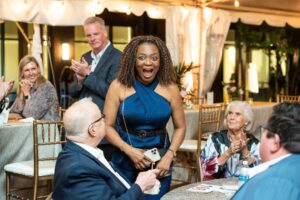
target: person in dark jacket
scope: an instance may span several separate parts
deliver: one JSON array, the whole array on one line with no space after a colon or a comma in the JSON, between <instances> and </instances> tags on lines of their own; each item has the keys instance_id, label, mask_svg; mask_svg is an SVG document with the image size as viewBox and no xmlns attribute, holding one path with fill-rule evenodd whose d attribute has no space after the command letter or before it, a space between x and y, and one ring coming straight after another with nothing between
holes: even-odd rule
<instances>
[{"instance_id":1,"label":"person in dark jacket","mask_svg":"<svg viewBox=\"0 0 300 200\"><path fill-rule=\"evenodd\" d=\"M67 138L67 142L64 149L59 155L56 163L54 179L54 191L52 197L54 200L59 199L81 200L86 199L112 200L110 199L138 200L144 198L144 192L150 189L155 185L158 172L156 169L140 173L135 182L132 184L106 160L101 150L97 148L98 143L105 137L105 117L91 100L90 98L85 98L73 104L65 113L63 120Z\"/></svg>"}]
</instances>

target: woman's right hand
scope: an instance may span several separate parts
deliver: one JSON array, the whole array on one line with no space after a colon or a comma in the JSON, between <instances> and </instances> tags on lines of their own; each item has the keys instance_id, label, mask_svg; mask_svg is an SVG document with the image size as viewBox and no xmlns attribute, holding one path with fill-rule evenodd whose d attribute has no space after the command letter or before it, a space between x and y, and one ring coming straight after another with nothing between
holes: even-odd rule
<instances>
[{"instance_id":1,"label":"woman's right hand","mask_svg":"<svg viewBox=\"0 0 300 200\"><path fill-rule=\"evenodd\" d=\"M130 158L134 164L136 169L142 170L148 168L150 166L151 162L145 157L144 152L145 150L132 147L131 147L130 151L127 154Z\"/></svg>"},{"instance_id":2,"label":"woman's right hand","mask_svg":"<svg viewBox=\"0 0 300 200\"><path fill-rule=\"evenodd\" d=\"M241 142L238 140L234 141L232 141L230 145L230 149L229 147L231 154L235 154L237 152L241 150Z\"/></svg>"},{"instance_id":3,"label":"woman's right hand","mask_svg":"<svg viewBox=\"0 0 300 200\"><path fill-rule=\"evenodd\" d=\"M20 86L20 88L24 96L28 96L30 94L30 90L32 86L31 82L29 80L23 79L22 79L19 84Z\"/></svg>"}]
</instances>

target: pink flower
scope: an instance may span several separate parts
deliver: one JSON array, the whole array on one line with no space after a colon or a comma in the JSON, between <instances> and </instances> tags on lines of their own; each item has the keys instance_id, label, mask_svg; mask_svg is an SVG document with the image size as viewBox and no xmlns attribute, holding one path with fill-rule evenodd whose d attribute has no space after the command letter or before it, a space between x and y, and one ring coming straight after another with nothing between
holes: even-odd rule
<instances>
[{"instance_id":1,"label":"pink flower","mask_svg":"<svg viewBox=\"0 0 300 200\"><path fill-rule=\"evenodd\" d=\"M184 99L187 95L187 91L183 89L180 91L180 94Z\"/></svg>"},{"instance_id":2,"label":"pink flower","mask_svg":"<svg viewBox=\"0 0 300 200\"><path fill-rule=\"evenodd\" d=\"M232 93L236 92L237 88L238 87L234 86L230 88L230 92Z\"/></svg>"}]
</instances>

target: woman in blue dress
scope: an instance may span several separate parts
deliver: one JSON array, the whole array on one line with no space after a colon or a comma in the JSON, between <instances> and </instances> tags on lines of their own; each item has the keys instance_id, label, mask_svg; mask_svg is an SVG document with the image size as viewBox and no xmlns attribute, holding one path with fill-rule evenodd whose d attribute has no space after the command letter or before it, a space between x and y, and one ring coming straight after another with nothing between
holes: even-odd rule
<instances>
[{"instance_id":1,"label":"woman in blue dress","mask_svg":"<svg viewBox=\"0 0 300 200\"><path fill-rule=\"evenodd\" d=\"M159 38L152 36L139 36L132 39L124 50L121 60L120 70L116 80L112 82L107 94L105 103L104 112L106 116L106 122L107 138L111 144L115 145L118 149L113 155L112 161L113 165L117 168L132 182L134 182L139 172L144 171L152 167L159 169L157 176L161 184L160 192L156 195L145 195L145 199L160 199L169 189L171 183L172 161L176 153L184 138L186 128L183 108L180 94L177 86L175 82L175 73L169 52L164 42ZM151 162L144 154L145 151L153 148L157 148L162 158L152 166ZM170 117L172 117L174 128L174 132L170 142L166 129L166 125Z\"/></svg>"}]
</instances>

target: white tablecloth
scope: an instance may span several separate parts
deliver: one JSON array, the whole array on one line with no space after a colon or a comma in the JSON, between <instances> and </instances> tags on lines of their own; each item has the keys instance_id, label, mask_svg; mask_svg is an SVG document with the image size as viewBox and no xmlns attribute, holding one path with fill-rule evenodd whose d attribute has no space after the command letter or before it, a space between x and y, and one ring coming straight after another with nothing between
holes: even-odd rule
<instances>
[{"instance_id":1,"label":"white tablecloth","mask_svg":"<svg viewBox=\"0 0 300 200\"><path fill-rule=\"evenodd\" d=\"M0 200L5 200L5 193L6 189L5 188L6 184L4 166L9 163L11 163L29 160L33 160L33 127L32 123L14 123L12 124L8 124L0 125L0 165L1 169L0 176ZM54 155L58 154L62 147L56 145L49 150L49 147L40 149L40 153L44 154L45 153Z\"/></svg>"},{"instance_id":2,"label":"white tablecloth","mask_svg":"<svg viewBox=\"0 0 300 200\"><path fill-rule=\"evenodd\" d=\"M234 187L236 188L238 183L238 179L236 178L228 178L226 179L217 179L209 181L205 181L201 183L195 183L183 186L175 189L169 192L162 197L161 200L212 200L229 200L234 192L230 192L230 196L223 193L217 191L213 191L208 193L194 192L189 191L189 189L202 184L207 184L211 185L222 186L225 188Z\"/></svg>"}]
</instances>

